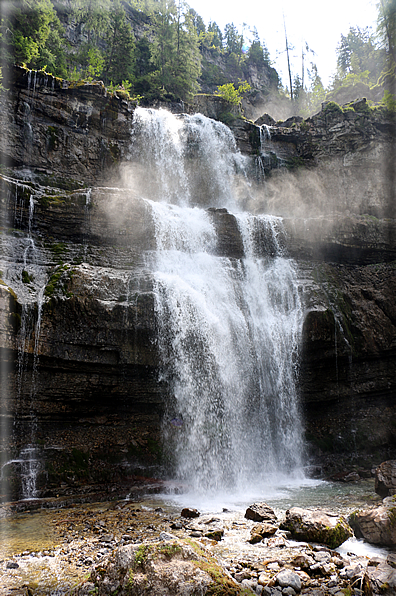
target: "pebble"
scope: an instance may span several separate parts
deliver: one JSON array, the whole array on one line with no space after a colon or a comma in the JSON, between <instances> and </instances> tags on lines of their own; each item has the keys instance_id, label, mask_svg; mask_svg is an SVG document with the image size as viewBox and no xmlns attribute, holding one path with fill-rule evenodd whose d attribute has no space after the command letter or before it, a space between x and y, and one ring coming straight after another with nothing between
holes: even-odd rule
<instances>
[{"instance_id":1,"label":"pebble","mask_svg":"<svg viewBox=\"0 0 396 596\"><path fill-rule=\"evenodd\" d=\"M6 567L8 569L15 569L19 568L19 564L14 561L8 561Z\"/></svg>"}]
</instances>

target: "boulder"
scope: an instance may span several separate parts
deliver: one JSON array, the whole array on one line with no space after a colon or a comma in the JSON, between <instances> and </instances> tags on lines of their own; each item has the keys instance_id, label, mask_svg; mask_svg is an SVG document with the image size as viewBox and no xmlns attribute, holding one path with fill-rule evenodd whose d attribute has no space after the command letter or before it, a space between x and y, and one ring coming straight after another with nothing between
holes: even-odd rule
<instances>
[{"instance_id":1,"label":"boulder","mask_svg":"<svg viewBox=\"0 0 396 596\"><path fill-rule=\"evenodd\" d=\"M396 594L396 570L386 562L383 561L378 564L371 565L369 560L364 577L363 584L364 594L380 594L386 596L390 596Z\"/></svg>"},{"instance_id":2,"label":"boulder","mask_svg":"<svg viewBox=\"0 0 396 596\"><path fill-rule=\"evenodd\" d=\"M251 537L248 541L252 544L259 542L265 538L273 535L278 530L278 526L273 524L267 523L263 523L254 526L251 531Z\"/></svg>"},{"instance_id":3,"label":"boulder","mask_svg":"<svg viewBox=\"0 0 396 596\"><path fill-rule=\"evenodd\" d=\"M199 517L200 514L197 509L193 508L184 508L181 512L181 516L187 518L195 518Z\"/></svg>"},{"instance_id":4,"label":"boulder","mask_svg":"<svg viewBox=\"0 0 396 596\"><path fill-rule=\"evenodd\" d=\"M378 467L375 472L375 492L383 498L389 496L396 494L396 460L389 460L382 463Z\"/></svg>"},{"instance_id":5,"label":"boulder","mask_svg":"<svg viewBox=\"0 0 396 596\"><path fill-rule=\"evenodd\" d=\"M222 538L224 534L224 530L222 529L214 529L204 534L205 537L211 539L211 540L220 541Z\"/></svg>"},{"instance_id":6,"label":"boulder","mask_svg":"<svg viewBox=\"0 0 396 596\"><path fill-rule=\"evenodd\" d=\"M325 544L331 548L336 548L353 535L352 530L346 521L343 517L332 514L319 510L308 510L296 507L286 511L286 517L285 521L281 523L280 528L290 532L292 538L298 540L315 542Z\"/></svg>"},{"instance_id":7,"label":"boulder","mask_svg":"<svg viewBox=\"0 0 396 596\"><path fill-rule=\"evenodd\" d=\"M351 515L349 522L352 527L357 538L363 538L368 542L379 545L388 546L392 546L396 545L396 496L392 496L384 499L381 505L374 509L358 511Z\"/></svg>"},{"instance_id":8,"label":"boulder","mask_svg":"<svg viewBox=\"0 0 396 596\"><path fill-rule=\"evenodd\" d=\"M248 507L245 513L245 518L255 521L260 522L264 521L269 522L276 522L277 520L274 510L267 504L262 502L263 503L255 503Z\"/></svg>"},{"instance_id":9,"label":"boulder","mask_svg":"<svg viewBox=\"0 0 396 596\"><path fill-rule=\"evenodd\" d=\"M276 582L282 588L292 587L295 592L300 592L302 586L300 577L292 571L288 569L284 569L277 575Z\"/></svg>"},{"instance_id":10,"label":"boulder","mask_svg":"<svg viewBox=\"0 0 396 596\"><path fill-rule=\"evenodd\" d=\"M240 596L248 591L239 586L223 569L216 560L212 557L197 543L193 544L177 539L151 543L145 543L120 547L113 552L111 557L94 568L90 576L70 593L74 596L87 596L92 593L101 596L107 596L115 593L119 596L146 596L153 594L160 596L203 596L216 593L229 594Z\"/></svg>"}]
</instances>

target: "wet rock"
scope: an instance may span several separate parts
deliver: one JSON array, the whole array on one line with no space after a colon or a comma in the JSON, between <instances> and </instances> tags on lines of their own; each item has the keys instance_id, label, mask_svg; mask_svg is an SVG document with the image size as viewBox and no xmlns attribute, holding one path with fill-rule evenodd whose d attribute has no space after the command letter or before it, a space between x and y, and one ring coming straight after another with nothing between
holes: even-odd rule
<instances>
[{"instance_id":1,"label":"wet rock","mask_svg":"<svg viewBox=\"0 0 396 596\"><path fill-rule=\"evenodd\" d=\"M114 534L104 534L106 535L102 535L100 539L102 543L109 543L113 541L114 539Z\"/></svg>"},{"instance_id":2,"label":"wet rock","mask_svg":"<svg viewBox=\"0 0 396 596\"><path fill-rule=\"evenodd\" d=\"M243 579L241 583L242 586L249 589L253 592L255 592L257 584L257 582L252 581L254 580Z\"/></svg>"},{"instance_id":3,"label":"wet rock","mask_svg":"<svg viewBox=\"0 0 396 596\"><path fill-rule=\"evenodd\" d=\"M251 574L249 572L245 571L241 571L234 574L234 576L235 580L241 583L244 580L249 579L251 578Z\"/></svg>"},{"instance_id":4,"label":"wet rock","mask_svg":"<svg viewBox=\"0 0 396 596\"><path fill-rule=\"evenodd\" d=\"M291 587L295 592L300 592L302 586L300 577L295 573L287 569L282 569L277 576L276 580L277 584L283 588Z\"/></svg>"},{"instance_id":5,"label":"wet rock","mask_svg":"<svg viewBox=\"0 0 396 596\"><path fill-rule=\"evenodd\" d=\"M387 564L396 569L396 553L390 553L387 557L386 562Z\"/></svg>"},{"instance_id":6,"label":"wet rock","mask_svg":"<svg viewBox=\"0 0 396 596\"><path fill-rule=\"evenodd\" d=\"M184 508L181 512L181 516L187 518L196 518L200 516L200 514L197 509L193 508Z\"/></svg>"},{"instance_id":7,"label":"wet rock","mask_svg":"<svg viewBox=\"0 0 396 596\"><path fill-rule=\"evenodd\" d=\"M286 511L286 519L281 524L279 528L290 531L293 538L299 540L310 541L325 544L332 548L336 548L353 535L352 530L344 518L341 516L330 514L320 510L311 511L295 507Z\"/></svg>"},{"instance_id":8,"label":"wet rock","mask_svg":"<svg viewBox=\"0 0 396 596\"><path fill-rule=\"evenodd\" d=\"M293 566L298 567L303 570L307 569L312 565L314 564L314 559L311 557L304 554L300 554L295 557L292 561Z\"/></svg>"},{"instance_id":9,"label":"wet rock","mask_svg":"<svg viewBox=\"0 0 396 596\"><path fill-rule=\"evenodd\" d=\"M396 592L396 570L385 562L384 562L375 567L368 566L366 572L364 579L368 587L367 591L364 593L369 593L368 589L371 589L373 594L394 595Z\"/></svg>"},{"instance_id":10,"label":"wet rock","mask_svg":"<svg viewBox=\"0 0 396 596\"><path fill-rule=\"evenodd\" d=\"M369 510L356 511L350 518L350 523L354 530L356 538L363 538L369 542L375 544L387 546L392 546L396 545L396 496L392 496L384 499L379 507Z\"/></svg>"},{"instance_id":11,"label":"wet rock","mask_svg":"<svg viewBox=\"0 0 396 596\"><path fill-rule=\"evenodd\" d=\"M272 522L276 522L277 520L274 510L270 506L265 503L254 503L248 507L245 513L245 518L255 521L260 522L265 521Z\"/></svg>"},{"instance_id":12,"label":"wet rock","mask_svg":"<svg viewBox=\"0 0 396 596\"><path fill-rule=\"evenodd\" d=\"M278 527L279 526L267 523L265 523L254 526L251 531L251 537L249 540L250 543L253 544L260 542L264 538L271 536L277 531Z\"/></svg>"},{"instance_id":13,"label":"wet rock","mask_svg":"<svg viewBox=\"0 0 396 596\"><path fill-rule=\"evenodd\" d=\"M170 533L166 532L161 532L159 536L160 540L166 541L171 540L172 540L176 539L176 536Z\"/></svg>"},{"instance_id":14,"label":"wet rock","mask_svg":"<svg viewBox=\"0 0 396 596\"><path fill-rule=\"evenodd\" d=\"M381 497L385 497L396 494L396 460L389 460L382 463L378 467L375 472L375 492L381 496Z\"/></svg>"},{"instance_id":15,"label":"wet rock","mask_svg":"<svg viewBox=\"0 0 396 596\"><path fill-rule=\"evenodd\" d=\"M220 529L214 529L204 534L205 537L216 541L220 541L222 538L224 534L224 530Z\"/></svg>"},{"instance_id":16,"label":"wet rock","mask_svg":"<svg viewBox=\"0 0 396 596\"><path fill-rule=\"evenodd\" d=\"M8 561L6 567L6 569L17 569L19 568L19 564L17 562L13 561Z\"/></svg>"}]
</instances>

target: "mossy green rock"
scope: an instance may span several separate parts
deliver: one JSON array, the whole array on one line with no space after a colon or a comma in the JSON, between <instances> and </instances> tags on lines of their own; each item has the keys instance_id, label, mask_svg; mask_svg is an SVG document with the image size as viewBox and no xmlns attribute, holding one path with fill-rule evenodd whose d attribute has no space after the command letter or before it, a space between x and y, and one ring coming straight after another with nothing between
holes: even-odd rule
<instances>
[{"instance_id":1,"label":"mossy green rock","mask_svg":"<svg viewBox=\"0 0 396 596\"><path fill-rule=\"evenodd\" d=\"M293 539L324 544L332 548L336 548L348 539L353 536L353 532L350 526L342 516L331 515L320 510L313 511L295 507L286 511L286 518L280 527L284 530L290 531Z\"/></svg>"},{"instance_id":2,"label":"mossy green rock","mask_svg":"<svg viewBox=\"0 0 396 596\"><path fill-rule=\"evenodd\" d=\"M113 593L119 596L150 596L154 594L164 596L183 596L187 594L193 594L197 596L241 596L253 593L233 581L216 560L197 543L192 541L180 540L176 538L159 542L125 546L118 548L104 564L94 570L88 580L83 582L72 592L73 596L85 596L89 594L95 594L99 596L106 596Z\"/></svg>"}]
</instances>

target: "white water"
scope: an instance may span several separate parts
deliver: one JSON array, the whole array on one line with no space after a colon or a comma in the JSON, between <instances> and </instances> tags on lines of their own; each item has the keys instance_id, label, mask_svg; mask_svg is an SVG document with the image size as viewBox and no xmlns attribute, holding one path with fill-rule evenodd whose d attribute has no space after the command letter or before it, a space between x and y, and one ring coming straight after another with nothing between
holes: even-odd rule
<instances>
[{"instance_id":1,"label":"white water","mask_svg":"<svg viewBox=\"0 0 396 596\"><path fill-rule=\"evenodd\" d=\"M165 451L174 468L175 479L193 491L213 495L221 492L246 493L282 479L302 478L302 445L296 379L302 312L294 262L284 256L284 234L281 219L270 215L255 216L239 211L250 190L244 183L244 163L227 128L200 115L177 117L163 111L137 109L135 116L137 131L132 148L134 159L134 182L140 184L140 167L146 166L146 179L155 182L141 186L150 206L155 229L157 249L148 263L154 274L154 287L159 349L163 366L163 378L169 386L168 407L163 428ZM217 237L212 215L201 207L224 207L234 212L244 248L244 259L232 259L216 255Z\"/></svg>"},{"instance_id":2,"label":"white water","mask_svg":"<svg viewBox=\"0 0 396 596\"><path fill-rule=\"evenodd\" d=\"M134 115L132 154L135 167L133 178L139 189L148 198L182 206L225 207L235 209L237 205L248 198L250 185L246 175L246 159L237 150L235 140L230 130L223 124L198 114L192 116L184 115L176 116L164 110L155 110L138 108Z\"/></svg>"},{"instance_id":3,"label":"white water","mask_svg":"<svg viewBox=\"0 0 396 596\"><path fill-rule=\"evenodd\" d=\"M23 435L23 439L27 442L16 457L11 458L2 465L0 479L0 483L5 482L6 487L5 473L10 465L18 467L21 481L21 495L23 499L37 498L37 478L42 466L36 446L36 423L35 406L36 388L39 369L39 346L45 288L48 280L48 274L41 261L40 251L34 242L33 231L35 200L34 195L37 191L22 183L11 181L15 188L14 226L26 228L26 236L11 240L7 249L12 264L11 268L7 260L1 262L4 280L16 289L18 298L21 304L21 323L17 340L18 352L16 390L16 407L18 412L24 410L24 401L28 397L28 406L25 410L28 422L16 416L13 431ZM29 352L33 355L32 368L29 372ZM30 193L28 208L25 204L27 189Z\"/></svg>"}]
</instances>

